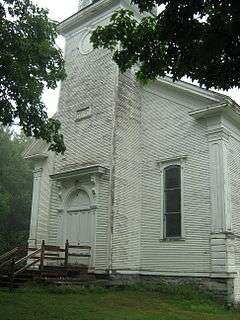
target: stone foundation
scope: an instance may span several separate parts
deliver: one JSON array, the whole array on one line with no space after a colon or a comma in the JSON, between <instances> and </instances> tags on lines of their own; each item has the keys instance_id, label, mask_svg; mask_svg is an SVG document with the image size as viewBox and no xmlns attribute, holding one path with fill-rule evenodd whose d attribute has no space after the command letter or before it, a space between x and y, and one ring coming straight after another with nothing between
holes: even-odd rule
<instances>
[{"instance_id":1,"label":"stone foundation","mask_svg":"<svg viewBox=\"0 0 240 320\"><path fill-rule=\"evenodd\" d=\"M137 275L132 275L114 274L110 275L110 281L111 285L116 286L125 286L133 284L169 284L179 286L183 285L192 286L216 297L216 300L222 302L226 303L228 305L234 305L234 279L222 278L217 278L195 277L186 277L178 276L180 277L172 276L159 276Z\"/></svg>"}]
</instances>

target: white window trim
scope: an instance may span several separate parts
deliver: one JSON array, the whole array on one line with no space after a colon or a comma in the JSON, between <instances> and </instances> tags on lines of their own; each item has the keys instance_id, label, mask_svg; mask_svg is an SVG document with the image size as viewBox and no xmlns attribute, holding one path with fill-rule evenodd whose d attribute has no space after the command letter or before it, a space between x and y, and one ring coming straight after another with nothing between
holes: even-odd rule
<instances>
[{"instance_id":1,"label":"white window trim","mask_svg":"<svg viewBox=\"0 0 240 320\"><path fill-rule=\"evenodd\" d=\"M185 239L185 235L184 214L184 173L185 165L187 158L187 156L183 155L184 156L179 156L172 158L163 159L157 162L160 168L161 179L160 177L160 182L161 198L160 202L161 204L160 223L161 223L160 238L161 241L174 241L183 240ZM164 169L169 166L171 166L172 165L179 165L181 170L181 236L179 237L175 237L169 238L165 236L164 211Z\"/></svg>"}]
</instances>

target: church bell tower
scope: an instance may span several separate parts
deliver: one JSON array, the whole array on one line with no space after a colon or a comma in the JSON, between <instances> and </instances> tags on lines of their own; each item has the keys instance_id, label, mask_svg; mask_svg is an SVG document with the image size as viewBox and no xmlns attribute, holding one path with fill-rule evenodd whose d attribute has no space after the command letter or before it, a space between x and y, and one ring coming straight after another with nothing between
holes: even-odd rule
<instances>
[{"instance_id":1,"label":"church bell tower","mask_svg":"<svg viewBox=\"0 0 240 320\"><path fill-rule=\"evenodd\" d=\"M54 171L61 175L69 175L61 181L61 187L54 180L52 193L60 202L53 207L65 207L64 192L69 192L76 187L89 190L94 204L93 209L96 213L96 228L102 232L96 231L95 270L105 270L111 268L112 257L116 257L116 264L120 251L112 249L120 247L111 238L114 231L113 221L114 211L114 204L122 201L114 194L122 196L122 182L136 174L135 166L131 166L133 159L139 162L141 149L140 131L141 121L141 110L139 97L134 76L130 71L124 75L120 73L117 64L113 61L111 52L100 48L94 49L90 40L92 32L98 25L106 25L115 11L122 8L133 10L137 18L141 18L138 8L131 4L131 0L83 0L78 2L79 6L79 11L58 25L58 32L65 37L65 66L67 78L62 82L57 117L61 121L65 144L67 149L63 157L58 156L54 163ZM139 267L139 257L138 244L140 225L134 235L122 233L119 239L121 245L125 247L125 241L131 240L129 266L133 264L135 269ZM141 181L140 164L136 179L125 183L129 188L124 191L130 203L139 196L131 193ZM141 208L133 204L136 221L140 222L139 215ZM126 220L123 215L120 222L123 228ZM104 168L106 174L99 174L98 169ZM124 205L119 209L127 215ZM127 174L122 169L122 164L128 169ZM125 150L130 150L126 154Z\"/></svg>"}]
</instances>

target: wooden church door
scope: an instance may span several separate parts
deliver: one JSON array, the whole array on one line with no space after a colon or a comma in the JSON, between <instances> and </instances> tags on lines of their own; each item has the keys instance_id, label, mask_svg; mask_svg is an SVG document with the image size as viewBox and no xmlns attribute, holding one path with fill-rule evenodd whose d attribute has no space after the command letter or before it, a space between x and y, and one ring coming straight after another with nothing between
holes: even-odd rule
<instances>
[{"instance_id":1,"label":"wooden church door","mask_svg":"<svg viewBox=\"0 0 240 320\"><path fill-rule=\"evenodd\" d=\"M70 245L83 245L92 246L91 254L92 254L90 261L90 267L94 266L93 265L93 260L95 240L95 212L91 208L90 200L88 195L86 191L81 190L77 190L71 194L67 202L66 208L64 214L63 212L62 220L60 224L60 228L62 235L59 235L63 246L68 239ZM69 263L74 264L89 264L89 258L83 258L69 257ZM71 249L71 253L84 253L83 251L79 251L79 249Z\"/></svg>"}]
</instances>

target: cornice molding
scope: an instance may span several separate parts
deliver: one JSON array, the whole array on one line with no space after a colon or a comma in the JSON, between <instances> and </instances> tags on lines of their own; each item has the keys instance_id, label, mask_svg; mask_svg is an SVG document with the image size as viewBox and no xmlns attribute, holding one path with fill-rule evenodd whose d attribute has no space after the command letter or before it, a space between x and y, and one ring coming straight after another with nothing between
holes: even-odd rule
<instances>
[{"instance_id":1,"label":"cornice molding","mask_svg":"<svg viewBox=\"0 0 240 320\"><path fill-rule=\"evenodd\" d=\"M227 106L227 103L223 103L214 106L210 106L204 109L200 109L198 110L189 112L189 115L196 119L197 120L203 118L207 118L219 115L223 113Z\"/></svg>"},{"instance_id":2,"label":"cornice molding","mask_svg":"<svg viewBox=\"0 0 240 320\"><path fill-rule=\"evenodd\" d=\"M189 115L196 119L196 120L203 119L211 119L219 117L225 117L228 119L238 127L240 127L240 107L234 101L230 99L227 102L227 98L226 101L223 103L213 106L207 107L207 108L189 112Z\"/></svg>"},{"instance_id":3,"label":"cornice molding","mask_svg":"<svg viewBox=\"0 0 240 320\"><path fill-rule=\"evenodd\" d=\"M58 181L64 180L66 179L75 178L81 176L87 176L87 175L91 177L91 182L92 180L92 175L106 175L109 170L109 169L100 165L94 165L90 166L87 166L83 167L75 168L71 170L64 170L51 175L50 174L51 179Z\"/></svg>"},{"instance_id":4,"label":"cornice molding","mask_svg":"<svg viewBox=\"0 0 240 320\"><path fill-rule=\"evenodd\" d=\"M89 21L96 19L98 16L100 20L104 16L106 16L113 13L113 11L118 9L123 8L129 9L134 12L136 18L139 19L150 14L140 14L137 5L131 5L130 1L126 0L103 0L91 4L84 8L65 20L58 24L58 32L65 37L68 33Z\"/></svg>"}]
</instances>

